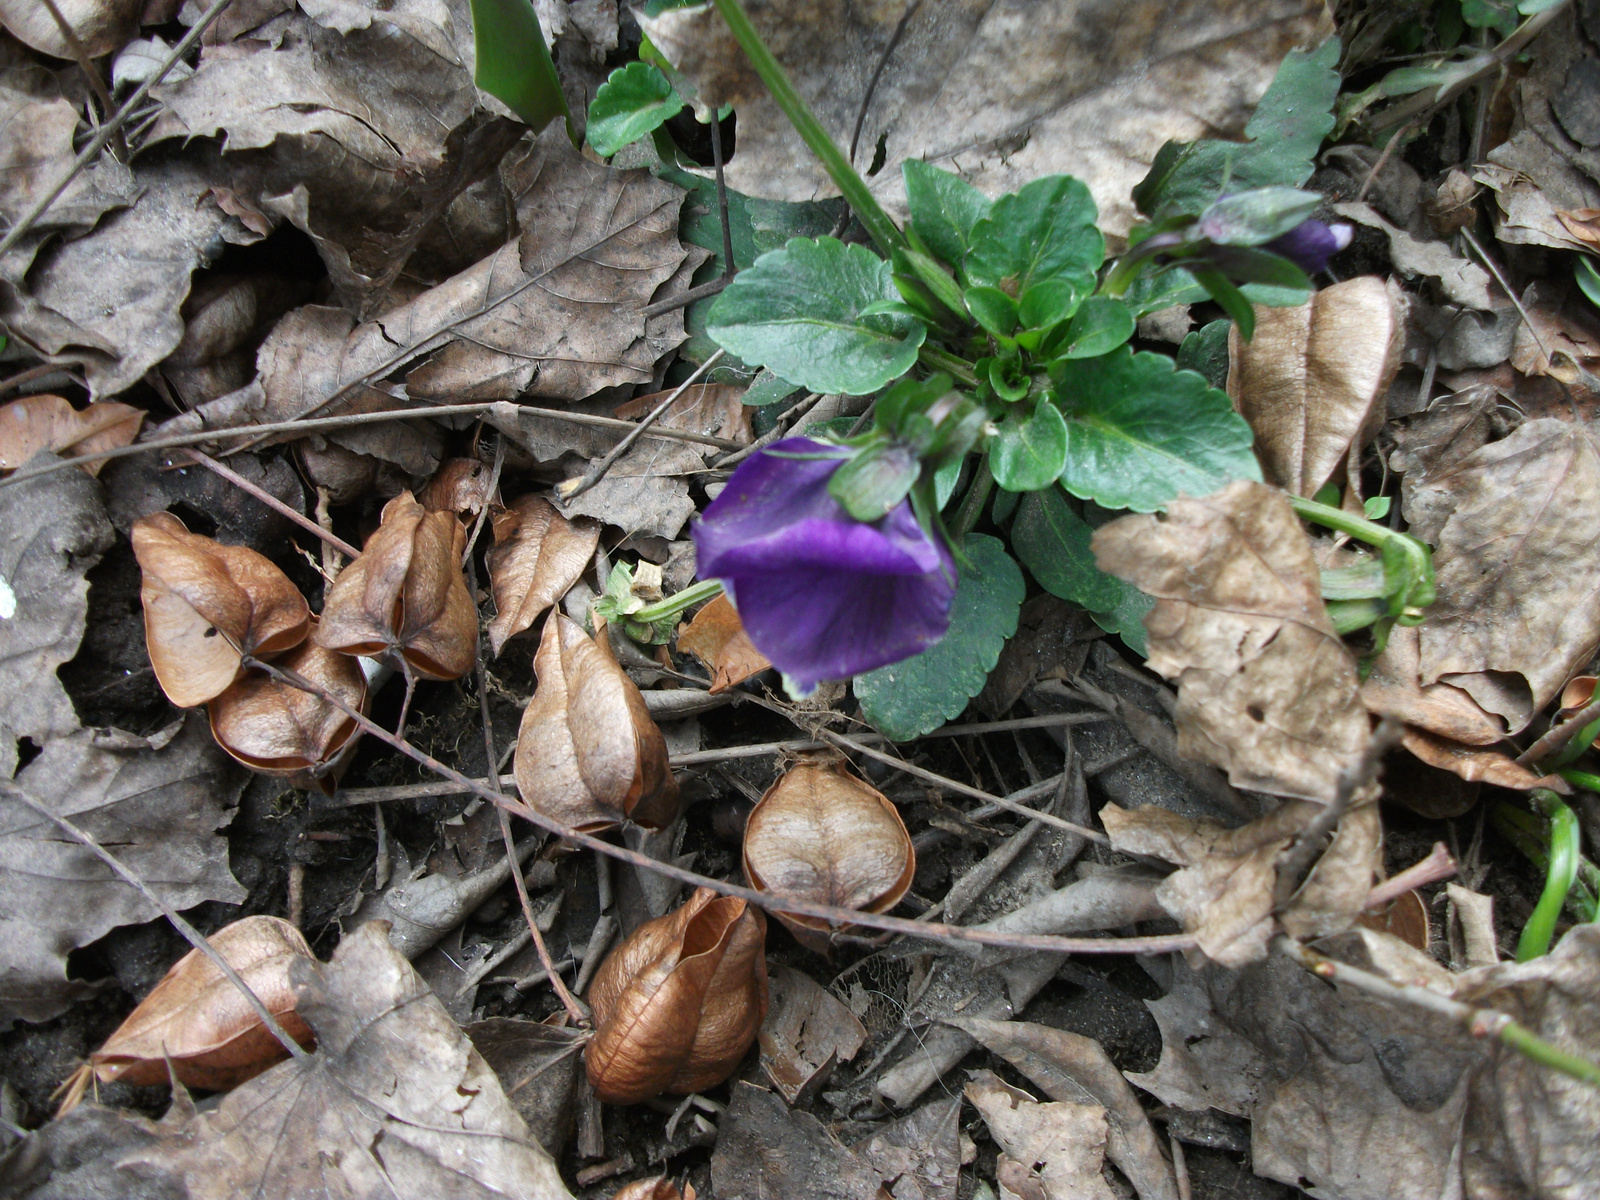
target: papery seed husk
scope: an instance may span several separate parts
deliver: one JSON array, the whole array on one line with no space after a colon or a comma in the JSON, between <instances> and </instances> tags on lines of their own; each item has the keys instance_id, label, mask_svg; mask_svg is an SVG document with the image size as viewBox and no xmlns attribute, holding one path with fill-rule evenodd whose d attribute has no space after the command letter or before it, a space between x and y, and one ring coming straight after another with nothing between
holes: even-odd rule
<instances>
[{"instance_id":1,"label":"papery seed husk","mask_svg":"<svg viewBox=\"0 0 1600 1200\"><path fill-rule=\"evenodd\" d=\"M598 546L600 523L584 517L569 521L542 497L530 495L519 498L491 519L496 546L486 558L497 614L487 627L492 651L497 657L508 639L531 627L540 614L560 600L581 575Z\"/></svg>"}]
</instances>

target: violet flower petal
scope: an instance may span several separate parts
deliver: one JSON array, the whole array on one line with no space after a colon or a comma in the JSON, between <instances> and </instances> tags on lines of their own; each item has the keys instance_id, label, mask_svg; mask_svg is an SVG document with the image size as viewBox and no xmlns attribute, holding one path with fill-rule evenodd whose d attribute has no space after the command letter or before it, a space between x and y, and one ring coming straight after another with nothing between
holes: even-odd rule
<instances>
[{"instance_id":1,"label":"violet flower petal","mask_svg":"<svg viewBox=\"0 0 1600 1200\"><path fill-rule=\"evenodd\" d=\"M1293 261L1310 276L1325 269L1330 258L1350 244L1354 229L1348 224L1340 223L1331 226L1315 219L1308 219L1286 233L1264 244L1263 248Z\"/></svg>"}]
</instances>

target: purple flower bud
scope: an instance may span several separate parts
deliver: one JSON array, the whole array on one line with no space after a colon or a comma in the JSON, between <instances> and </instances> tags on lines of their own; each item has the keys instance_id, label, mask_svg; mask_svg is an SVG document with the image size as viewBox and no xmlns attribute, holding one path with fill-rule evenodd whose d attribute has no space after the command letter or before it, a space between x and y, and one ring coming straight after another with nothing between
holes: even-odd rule
<instances>
[{"instance_id":1,"label":"purple flower bud","mask_svg":"<svg viewBox=\"0 0 1600 1200\"><path fill-rule=\"evenodd\" d=\"M952 558L942 541L922 530L908 501L902 501L884 517L872 523L856 522L828 492L829 479L847 458L835 447L805 438L789 438L753 455L737 471L694 528L699 575L724 581L753 643L781 670L805 688L825 680L843 679L913 656L938 641L947 630L957 581ZM840 454L825 458L789 458L784 454Z\"/></svg>"},{"instance_id":2,"label":"purple flower bud","mask_svg":"<svg viewBox=\"0 0 1600 1200\"><path fill-rule=\"evenodd\" d=\"M1292 260L1310 276L1325 269L1330 258L1350 244L1353 236L1353 227L1342 222L1331 226L1315 219L1308 219L1286 233L1266 243L1262 248Z\"/></svg>"}]
</instances>

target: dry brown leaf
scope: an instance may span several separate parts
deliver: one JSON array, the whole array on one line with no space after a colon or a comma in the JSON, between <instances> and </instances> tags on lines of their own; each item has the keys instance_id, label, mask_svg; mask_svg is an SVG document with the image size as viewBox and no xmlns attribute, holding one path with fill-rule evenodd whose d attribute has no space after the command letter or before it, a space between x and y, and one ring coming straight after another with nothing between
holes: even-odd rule
<instances>
[{"instance_id":1,"label":"dry brown leaf","mask_svg":"<svg viewBox=\"0 0 1600 1200\"><path fill-rule=\"evenodd\" d=\"M700 888L678 910L646 923L610 954L596 973L588 997L594 1012L597 1033L585 1051L588 1079L601 1100L619 1104L636 1103L664 1092L691 1093L720 1083L730 1075L755 1040L766 1011L768 997L764 945L766 925L762 913L747 902Z\"/></svg>"},{"instance_id":2,"label":"dry brown leaf","mask_svg":"<svg viewBox=\"0 0 1600 1200\"><path fill-rule=\"evenodd\" d=\"M711 1193L718 1197L764 1198L772 1200L885 1200L882 1176L864 1155L851 1150L817 1117L801 1109L791 1109L777 1094L739 1078L731 1084L727 1115L721 1119L711 1162ZM894 1195L917 1200L917 1192L897 1187ZM952 1196L935 1196L934 1200L953 1200Z\"/></svg>"},{"instance_id":3,"label":"dry brown leaf","mask_svg":"<svg viewBox=\"0 0 1600 1200\"><path fill-rule=\"evenodd\" d=\"M1176 717L1180 753L1225 768L1234 786L1326 802L1332 797L1339 773L1363 751L1371 724L1359 700L1356 664L1329 621L1320 593L1320 575L1304 531L1282 493L1264 485L1239 480L1206 498L1173 500L1166 514L1126 516L1096 530L1092 544L1099 567L1132 583L1157 601L1144 622L1149 635L1149 667L1180 685Z\"/></svg>"},{"instance_id":4,"label":"dry brown leaf","mask_svg":"<svg viewBox=\"0 0 1600 1200\"><path fill-rule=\"evenodd\" d=\"M589 637L576 623L557 611L546 622L534 663L538 688L523 714L513 763L518 788L524 801L545 815L585 832L631 823L660 829L675 820L680 810L678 787L669 769L666 741L648 712L637 687L615 661L602 625L598 641Z\"/></svg>"},{"instance_id":5,"label":"dry brown leaf","mask_svg":"<svg viewBox=\"0 0 1600 1200\"><path fill-rule=\"evenodd\" d=\"M131 532L132 547L142 570L142 597L147 645L156 677L169 699L182 708L204 703L225 691L239 674L242 655L274 655L300 644L310 630L311 618L307 602L283 572L261 554L241 546L227 546L188 531L177 517L163 511L135 522Z\"/></svg>"},{"instance_id":6,"label":"dry brown leaf","mask_svg":"<svg viewBox=\"0 0 1600 1200\"><path fill-rule=\"evenodd\" d=\"M1547 281L1537 280L1529 284L1522 297L1522 309L1527 319L1516 326L1510 362L1516 370L1526 375L1549 375L1570 386L1579 386L1600 356L1600 329L1589 314L1594 310L1586 299L1564 304L1566 290Z\"/></svg>"},{"instance_id":7,"label":"dry brown leaf","mask_svg":"<svg viewBox=\"0 0 1600 1200\"><path fill-rule=\"evenodd\" d=\"M78 411L63 397L45 394L25 397L0 407L0 472L15 469L43 450L65 457L76 457L127 445L137 437L145 412L116 402L93 403ZM97 476L104 461L85 462L83 469L92 476Z\"/></svg>"},{"instance_id":8,"label":"dry brown leaf","mask_svg":"<svg viewBox=\"0 0 1600 1200\"><path fill-rule=\"evenodd\" d=\"M482 462L474 458L453 458L444 462L434 476L416 497L427 511L448 511L464 517L470 521L488 504L498 505L498 490L493 498L487 495L491 472Z\"/></svg>"},{"instance_id":9,"label":"dry brown leaf","mask_svg":"<svg viewBox=\"0 0 1600 1200\"><path fill-rule=\"evenodd\" d=\"M216 1091L228 1091L289 1056L236 986L199 950L191 950L168 970L162 979L99 1049L92 1053L84 1073L103 1083L118 1080L141 1086L167 1083L169 1060L173 1077L187 1086ZM209 936L209 942L260 999L294 1039L308 1049L315 1042L312 1033L294 1011L296 999L288 974L292 961L313 958L302 932L282 918L260 915L239 919Z\"/></svg>"},{"instance_id":10,"label":"dry brown leaf","mask_svg":"<svg viewBox=\"0 0 1600 1200\"><path fill-rule=\"evenodd\" d=\"M613 1195L612 1200L695 1200L695 1190L691 1184L686 1184L682 1192L666 1175L653 1179L639 1180L625 1185Z\"/></svg>"},{"instance_id":11,"label":"dry brown leaf","mask_svg":"<svg viewBox=\"0 0 1600 1200\"><path fill-rule=\"evenodd\" d=\"M1319 290L1307 304L1292 308L1262 308L1253 338L1246 343L1233 327L1229 337L1228 393L1256 434L1256 447L1267 480L1299 495L1312 496L1335 475L1350 449L1385 414L1381 404L1399 363L1404 341L1404 295L1378 277L1365 275Z\"/></svg>"},{"instance_id":12,"label":"dry brown leaf","mask_svg":"<svg viewBox=\"0 0 1600 1200\"><path fill-rule=\"evenodd\" d=\"M240 763L262 773L291 776L297 786L316 786L330 796L338 788L335 767L359 738L355 720L319 695L282 682L261 671L247 671L229 689L211 701L208 708L212 732L219 745ZM300 674L360 712L366 712L367 680L357 660L306 640L277 663Z\"/></svg>"},{"instance_id":13,"label":"dry brown leaf","mask_svg":"<svg viewBox=\"0 0 1600 1200\"><path fill-rule=\"evenodd\" d=\"M1428 951L1431 943L1431 930L1427 904L1415 890L1404 894L1379 910L1369 910L1361 915L1359 922L1362 926L1391 935L1424 952Z\"/></svg>"},{"instance_id":14,"label":"dry brown leaf","mask_svg":"<svg viewBox=\"0 0 1600 1200\"><path fill-rule=\"evenodd\" d=\"M315 635L320 646L346 654L374 656L396 652L422 677L454 680L472 668L476 652L477 612L460 567L468 533L452 512L428 512L407 490L384 506L380 527L365 541L361 555L345 567L328 591L324 611Z\"/></svg>"},{"instance_id":15,"label":"dry brown leaf","mask_svg":"<svg viewBox=\"0 0 1600 1200\"><path fill-rule=\"evenodd\" d=\"M1544 418L1527 421L1507 437L1484 447L1430 478L1413 496L1448 513L1435 546L1438 598L1420 629L1420 679L1424 685L1442 681L1467 691L1484 708L1506 719L1511 733L1520 732L1600 646L1600 559L1593 550L1600 537L1600 453L1586 427L1566 421Z\"/></svg>"},{"instance_id":16,"label":"dry brown leaf","mask_svg":"<svg viewBox=\"0 0 1600 1200\"><path fill-rule=\"evenodd\" d=\"M887 798L838 764L801 761L784 774L768 790L747 819L742 851L743 869L751 887L763 892L872 913L886 912L900 902L915 875L915 850L897 810ZM803 944L825 951L837 926L823 919L777 912L777 916Z\"/></svg>"},{"instance_id":17,"label":"dry brown leaf","mask_svg":"<svg viewBox=\"0 0 1600 1200\"><path fill-rule=\"evenodd\" d=\"M1579 240L1591 253L1600 252L1600 208L1587 208L1571 211L1556 211L1555 216L1573 237Z\"/></svg>"},{"instance_id":18,"label":"dry brown leaf","mask_svg":"<svg viewBox=\"0 0 1600 1200\"><path fill-rule=\"evenodd\" d=\"M92 59L114 52L136 33L144 0L55 0L58 9L84 50ZM38 0L0 0L0 22L16 38L33 49L53 58L71 60L76 55L49 9Z\"/></svg>"},{"instance_id":19,"label":"dry brown leaf","mask_svg":"<svg viewBox=\"0 0 1600 1200\"><path fill-rule=\"evenodd\" d=\"M852 1060L868 1037L865 1027L852 1011L807 975L786 966L773 967L770 975L771 1007L758 1035L763 1073L790 1106L815 1098L839 1062Z\"/></svg>"},{"instance_id":20,"label":"dry brown leaf","mask_svg":"<svg viewBox=\"0 0 1600 1200\"><path fill-rule=\"evenodd\" d=\"M752 441L751 410L741 402L746 388L727 384L698 384L691 387L672 403L656 422L660 427L727 439L747 445ZM638 420L652 412L671 392L663 391L635 398L617 407L613 414L620 419Z\"/></svg>"},{"instance_id":21,"label":"dry brown leaf","mask_svg":"<svg viewBox=\"0 0 1600 1200\"><path fill-rule=\"evenodd\" d=\"M771 662L751 642L733 605L726 595L720 595L701 609L688 625L680 627L677 644L680 651L692 654L714 674L710 694L720 694L772 666Z\"/></svg>"},{"instance_id":22,"label":"dry brown leaf","mask_svg":"<svg viewBox=\"0 0 1600 1200\"><path fill-rule=\"evenodd\" d=\"M1424 763L1451 772L1465 780L1518 790L1526 790L1537 787L1550 788L1564 794L1570 794L1570 786L1557 775L1540 776L1502 751L1456 742L1421 729L1407 727L1402 734L1401 744Z\"/></svg>"},{"instance_id":23,"label":"dry brown leaf","mask_svg":"<svg viewBox=\"0 0 1600 1200\"><path fill-rule=\"evenodd\" d=\"M963 1094L978 1110L1002 1152L995 1167L1001 1200L1114 1200L1115 1196L1102 1174L1108 1129L1105 1109L1101 1105L1056 1101L1040 1103L1029 1094L1002 1081L989 1070L975 1071Z\"/></svg>"},{"instance_id":24,"label":"dry brown leaf","mask_svg":"<svg viewBox=\"0 0 1600 1200\"><path fill-rule=\"evenodd\" d=\"M1489 289L1493 280L1489 272L1472 260L1456 254L1448 242L1421 239L1393 225L1365 202L1337 202L1330 206L1336 214L1387 234L1391 260L1398 271L1409 279L1421 275L1437 279L1442 291L1455 303L1480 311L1489 311L1493 306Z\"/></svg>"},{"instance_id":25,"label":"dry brown leaf","mask_svg":"<svg viewBox=\"0 0 1600 1200\"><path fill-rule=\"evenodd\" d=\"M487 629L492 651L497 657L509 639L530 628L544 610L558 603L580 576L598 547L600 523L583 517L568 522L546 499L528 494L513 501L509 507L495 511L492 518L495 545L487 557L488 572L497 612Z\"/></svg>"},{"instance_id":26,"label":"dry brown leaf","mask_svg":"<svg viewBox=\"0 0 1600 1200\"><path fill-rule=\"evenodd\" d=\"M1420 659L1420 634L1416 626L1395 626L1383 653L1378 656L1361 688L1362 701L1373 715L1392 717L1444 739L1479 746L1493 745L1506 737L1504 722L1484 711L1465 691L1441 682L1422 687L1419 681Z\"/></svg>"}]
</instances>

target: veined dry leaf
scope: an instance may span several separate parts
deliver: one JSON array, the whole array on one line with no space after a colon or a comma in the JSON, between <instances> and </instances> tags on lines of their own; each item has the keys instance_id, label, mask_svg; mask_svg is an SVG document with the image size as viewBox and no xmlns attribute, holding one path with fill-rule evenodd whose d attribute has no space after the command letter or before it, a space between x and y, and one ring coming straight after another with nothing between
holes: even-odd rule
<instances>
[{"instance_id":1,"label":"veined dry leaf","mask_svg":"<svg viewBox=\"0 0 1600 1200\"><path fill-rule=\"evenodd\" d=\"M710 694L720 694L772 666L771 662L751 642L731 601L725 594L718 596L702 608L678 634L678 650L692 654L714 674Z\"/></svg>"},{"instance_id":2,"label":"veined dry leaf","mask_svg":"<svg viewBox=\"0 0 1600 1200\"><path fill-rule=\"evenodd\" d=\"M38 452L46 451L70 458L127 445L137 437L145 412L117 402L92 403L82 410L75 409L64 397L44 394L20 398L0 408L0 472L16 469ZM85 462L82 468L92 476L97 476L104 461Z\"/></svg>"},{"instance_id":3,"label":"veined dry leaf","mask_svg":"<svg viewBox=\"0 0 1600 1200\"><path fill-rule=\"evenodd\" d=\"M114 52L136 33L144 0L56 0L57 7L86 53L93 59ZM37 0L0 0L0 22L16 38L33 49L56 59L73 59L75 54L48 8Z\"/></svg>"},{"instance_id":4,"label":"veined dry leaf","mask_svg":"<svg viewBox=\"0 0 1600 1200\"><path fill-rule=\"evenodd\" d=\"M99 1049L93 1052L83 1073L103 1082L118 1080L141 1086L167 1083L169 1059L173 1075L186 1086L225 1092L289 1056L239 991L200 950L191 950L168 970L164 977ZM258 914L241 919L212 934L208 940L298 1043L308 1048L315 1042L310 1030L295 1012L296 997L288 976L291 962L314 957L302 933L286 920Z\"/></svg>"},{"instance_id":5,"label":"veined dry leaf","mask_svg":"<svg viewBox=\"0 0 1600 1200\"><path fill-rule=\"evenodd\" d=\"M897 810L886 797L836 764L801 761L784 774L768 790L747 819L742 852L743 868L751 887L764 892L873 913L887 912L900 902L915 875L915 850ZM823 919L780 913L774 914L806 945L825 952L834 926Z\"/></svg>"},{"instance_id":6,"label":"veined dry leaf","mask_svg":"<svg viewBox=\"0 0 1600 1200\"><path fill-rule=\"evenodd\" d=\"M1488 290L1493 279L1488 271L1474 261L1457 255L1448 242L1420 239L1392 224L1365 202L1339 202L1331 205L1334 212L1367 227L1380 230L1387 235L1391 260L1398 271L1409 279L1422 274L1438 280L1441 290L1454 302L1478 311L1489 311L1494 306Z\"/></svg>"},{"instance_id":7,"label":"veined dry leaf","mask_svg":"<svg viewBox=\"0 0 1600 1200\"><path fill-rule=\"evenodd\" d=\"M597 1030L585 1053L589 1081L602 1101L631 1104L665 1092L690 1093L718 1084L729 1076L755 1040L767 1008L767 980L764 954L765 920L761 912L743 901L700 888L678 909L641 926L600 964L589 993Z\"/></svg>"},{"instance_id":8,"label":"veined dry leaf","mask_svg":"<svg viewBox=\"0 0 1600 1200\"><path fill-rule=\"evenodd\" d=\"M1011 1086L986 1069L975 1072L963 1092L983 1116L992 1138L1003 1149L995 1169L1001 1200L1114 1200L1115 1194L1102 1176L1108 1128L1105 1108L1099 1105L1057 1101L1041 1103L1022 1090Z\"/></svg>"},{"instance_id":9,"label":"veined dry leaf","mask_svg":"<svg viewBox=\"0 0 1600 1200\"><path fill-rule=\"evenodd\" d=\"M1371 725L1359 698L1356 664L1331 624L1320 595L1320 575L1306 535L1285 498L1273 487L1237 480L1207 498L1173 500L1166 514L1126 516L1096 530L1092 543L1099 567L1132 583L1157 601L1145 619L1152 669L1180 684L1176 718L1180 753L1225 768L1234 786L1321 801L1332 798L1340 771L1363 751Z\"/></svg>"},{"instance_id":10,"label":"veined dry leaf","mask_svg":"<svg viewBox=\"0 0 1600 1200\"><path fill-rule=\"evenodd\" d=\"M1293 308L1261 308L1254 338L1245 343L1235 327L1229 336L1228 394L1255 432L1257 452L1268 481L1298 495L1311 496L1333 476L1359 437L1385 415L1381 403L1398 366L1404 341L1404 300L1399 292L1374 275L1351 279L1316 292L1307 304Z\"/></svg>"},{"instance_id":11,"label":"veined dry leaf","mask_svg":"<svg viewBox=\"0 0 1600 1200\"><path fill-rule=\"evenodd\" d=\"M1540 776L1502 751L1482 746L1465 744L1436 735L1426 730L1408 727L1402 733L1401 744L1424 763L1452 772L1465 780L1518 790L1526 790L1537 787L1547 788L1570 795L1570 786L1557 775Z\"/></svg>"},{"instance_id":12,"label":"veined dry leaf","mask_svg":"<svg viewBox=\"0 0 1600 1200\"><path fill-rule=\"evenodd\" d=\"M1529 284L1522 297L1522 309L1528 319L1517 323L1510 362L1516 370L1526 375L1549 375L1570 386L1578 386L1600 356L1600 331L1589 314L1594 310L1586 298L1568 304L1564 289L1537 280Z\"/></svg>"},{"instance_id":13,"label":"veined dry leaf","mask_svg":"<svg viewBox=\"0 0 1600 1200\"><path fill-rule=\"evenodd\" d=\"M1420 684L1420 635L1417 626L1394 626L1384 652L1379 655L1361 689L1361 699L1371 714L1391 717L1444 739L1477 746L1493 746L1506 736L1503 722L1489 714L1467 693L1446 683Z\"/></svg>"},{"instance_id":14,"label":"veined dry leaf","mask_svg":"<svg viewBox=\"0 0 1600 1200\"><path fill-rule=\"evenodd\" d=\"M361 555L345 567L328 591L321 622L315 633L319 645L345 654L374 656L397 651L418 674L431 679L455 679L472 667L476 651L477 613L460 565L468 534L452 512L428 512L407 490L386 503L379 528L365 542Z\"/></svg>"},{"instance_id":15,"label":"veined dry leaf","mask_svg":"<svg viewBox=\"0 0 1600 1200\"><path fill-rule=\"evenodd\" d=\"M678 817L680 805L677 785L669 769L666 742L645 706L638 689L614 659L602 624L599 639L591 639L576 623L557 611L547 620L534 661L539 685L521 720L514 763L518 789L524 801L546 815L587 832L631 822L651 828L663 828Z\"/></svg>"},{"instance_id":16,"label":"veined dry leaf","mask_svg":"<svg viewBox=\"0 0 1600 1200\"><path fill-rule=\"evenodd\" d=\"M568 521L544 498L526 494L492 515L495 546L487 556L487 566L497 614L487 627L492 651L497 657L510 638L530 628L544 610L559 602L581 575L598 546L600 523L584 517Z\"/></svg>"},{"instance_id":17,"label":"veined dry leaf","mask_svg":"<svg viewBox=\"0 0 1600 1200\"><path fill-rule=\"evenodd\" d=\"M696 384L687 389L655 422L660 427L722 438L746 444L753 440L751 425L751 409L741 402L746 388L727 384ZM613 414L620 419L637 420L647 415L671 393L664 391L635 398L617 407Z\"/></svg>"},{"instance_id":18,"label":"veined dry leaf","mask_svg":"<svg viewBox=\"0 0 1600 1200\"><path fill-rule=\"evenodd\" d=\"M491 473L480 460L473 458L453 458L443 462L433 477L416 498L427 511L448 511L472 519L487 504L498 504L498 494L492 498L486 494Z\"/></svg>"},{"instance_id":19,"label":"veined dry leaf","mask_svg":"<svg viewBox=\"0 0 1600 1200\"><path fill-rule=\"evenodd\" d=\"M840 1061L851 1061L867 1039L867 1030L851 1010L806 974L781 965L771 971L772 1006L759 1032L762 1072L791 1106L814 1097Z\"/></svg>"},{"instance_id":20,"label":"veined dry leaf","mask_svg":"<svg viewBox=\"0 0 1600 1200\"><path fill-rule=\"evenodd\" d=\"M281 682L262 671L248 671L208 706L212 733L219 745L240 763L262 773L306 777L305 782L331 795L337 789L332 766L358 738L355 721L321 696ZM306 640L278 663L318 684L356 710L366 712L367 678L355 659Z\"/></svg>"},{"instance_id":21,"label":"veined dry leaf","mask_svg":"<svg viewBox=\"0 0 1600 1200\"><path fill-rule=\"evenodd\" d=\"M133 523L130 540L142 571L142 597L147 645L156 677L169 699L182 708L204 703L225 691L238 676L242 655L273 655L298 645L310 631L311 615L306 601L283 572L261 554L241 546L227 546L188 531L179 518L163 511Z\"/></svg>"}]
</instances>

